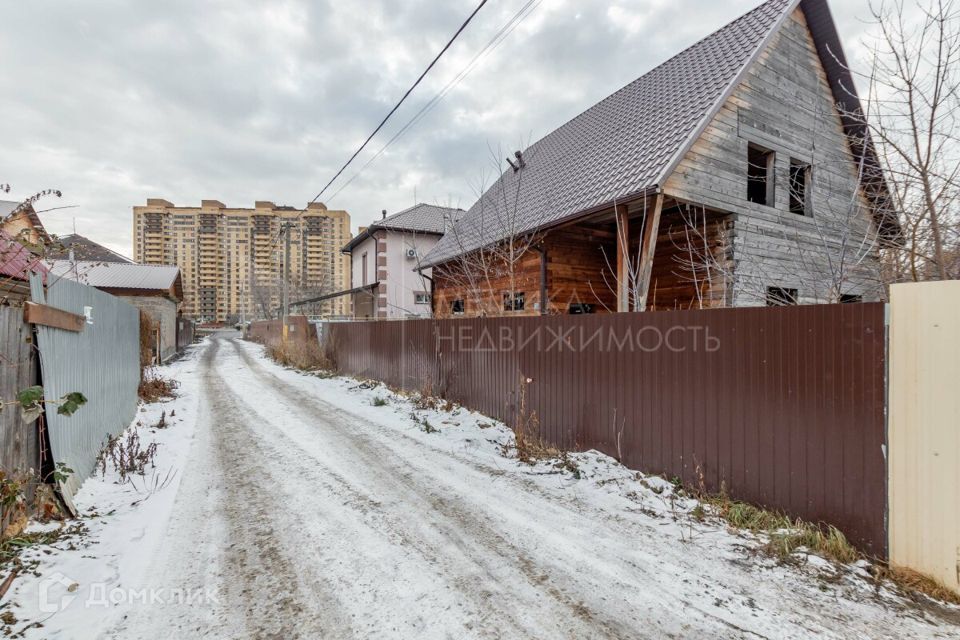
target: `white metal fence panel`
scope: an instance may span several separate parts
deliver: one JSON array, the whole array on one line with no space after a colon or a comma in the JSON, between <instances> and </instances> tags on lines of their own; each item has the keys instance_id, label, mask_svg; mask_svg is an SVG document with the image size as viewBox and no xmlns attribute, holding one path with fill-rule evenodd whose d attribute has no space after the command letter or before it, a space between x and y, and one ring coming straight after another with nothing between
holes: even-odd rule
<instances>
[{"instance_id":1,"label":"white metal fence panel","mask_svg":"<svg viewBox=\"0 0 960 640\"><path fill-rule=\"evenodd\" d=\"M960 396L957 392L960 375L960 281L895 284L891 286L889 406L888 410L889 474L889 518L890 562L929 574L960 594L960 427Z\"/></svg>"},{"instance_id":2,"label":"white metal fence panel","mask_svg":"<svg viewBox=\"0 0 960 640\"><path fill-rule=\"evenodd\" d=\"M45 295L42 280L35 275L31 280L31 295L34 302L48 305L73 313L88 316L88 321L80 333L44 326L37 326L37 339L45 398L58 398L75 391L83 393L88 402L70 417L58 415L56 405L48 405L45 413L52 461L64 463L75 472L61 487L65 498L69 501L84 480L93 472L97 456L107 436L119 434L130 424L136 413L139 378L139 312L135 307L113 296L86 285L61 278L50 284Z\"/></svg>"}]
</instances>

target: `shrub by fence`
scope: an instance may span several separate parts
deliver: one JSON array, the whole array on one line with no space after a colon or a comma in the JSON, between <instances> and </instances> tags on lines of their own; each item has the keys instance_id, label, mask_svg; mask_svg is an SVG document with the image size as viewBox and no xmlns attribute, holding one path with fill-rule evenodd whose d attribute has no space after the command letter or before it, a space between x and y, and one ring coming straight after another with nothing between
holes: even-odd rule
<instances>
[{"instance_id":1,"label":"shrub by fence","mask_svg":"<svg viewBox=\"0 0 960 640\"><path fill-rule=\"evenodd\" d=\"M342 373L377 379L404 390L427 390L510 423L515 421L521 391L539 423L540 435L549 444L567 449L598 449L637 469L728 492L731 496L809 520L835 524L859 547L879 557L886 557L886 489L884 451L885 345L884 305L862 304L591 315L345 323L324 324L323 333Z\"/></svg>"}]
</instances>

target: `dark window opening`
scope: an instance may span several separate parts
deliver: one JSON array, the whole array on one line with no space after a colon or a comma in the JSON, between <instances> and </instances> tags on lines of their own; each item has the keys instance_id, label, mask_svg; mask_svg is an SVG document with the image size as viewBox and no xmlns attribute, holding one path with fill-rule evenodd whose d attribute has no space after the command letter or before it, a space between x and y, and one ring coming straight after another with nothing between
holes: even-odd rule
<instances>
[{"instance_id":1,"label":"dark window opening","mask_svg":"<svg viewBox=\"0 0 960 640\"><path fill-rule=\"evenodd\" d=\"M464 301L461 299L457 299L452 302L451 309L452 314L459 315L464 314Z\"/></svg>"},{"instance_id":2,"label":"dark window opening","mask_svg":"<svg viewBox=\"0 0 960 640\"><path fill-rule=\"evenodd\" d=\"M798 300L798 290L795 288L767 287L766 302L767 306L785 306L796 305Z\"/></svg>"},{"instance_id":3,"label":"dark window opening","mask_svg":"<svg viewBox=\"0 0 960 640\"><path fill-rule=\"evenodd\" d=\"M509 293L504 293L503 297L504 305L504 311L522 311L525 307L525 292L514 292L513 294Z\"/></svg>"},{"instance_id":4,"label":"dark window opening","mask_svg":"<svg viewBox=\"0 0 960 640\"><path fill-rule=\"evenodd\" d=\"M571 303L568 308L568 313L572 315L581 314L590 314L594 313L594 308L592 304L582 303Z\"/></svg>"},{"instance_id":5,"label":"dark window opening","mask_svg":"<svg viewBox=\"0 0 960 640\"><path fill-rule=\"evenodd\" d=\"M774 173L775 153L749 143L748 148L748 166L747 170L748 186L748 201L755 203L770 206L774 205Z\"/></svg>"},{"instance_id":6,"label":"dark window opening","mask_svg":"<svg viewBox=\"0 0 960 640\"><path fill-rule=\"evenodd\" d=\"M839 302L843 304L858 303L862 302L862 295L856 294L842 294L839 299Z\"/></svg>"},{"instance_id":7,"label":"dark window opening","mask_svg":"<svg viewBox=\"0 0 960 640\"><path fill-rule=\"evenodd\" d=\"M791 159L790 164L789 192L789 209L791 213L802 215L808 215L809 209L808 204L809 200L808 195L811 169L809 165L793 159Z\"/></svg>"}]
</instances>

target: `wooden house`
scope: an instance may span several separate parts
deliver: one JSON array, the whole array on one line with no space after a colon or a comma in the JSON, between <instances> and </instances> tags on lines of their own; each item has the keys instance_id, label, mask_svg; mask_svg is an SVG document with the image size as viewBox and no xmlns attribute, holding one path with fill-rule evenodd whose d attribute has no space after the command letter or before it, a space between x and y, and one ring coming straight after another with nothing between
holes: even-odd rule
<instances>
[{"instance_id":1,"label":"wooden house","mask_svg":"<svg viewBox=\"0 0 960 640\"><path fill-rule=\"evenodd\" d=\"M24 202L0 200L0 228L7 234L29 248L35 253L42 254L45 248L50 246L52 241L34 208L31 202Z\"/></svg>"},{"instance_id":2,"label":"wooden house","mask_svg":"<svg viewBox=\"0 0 960 640\"><path fill-rule=\"evenodd\" d=\"M432 268L434 314L449 315L568 313L873 300L881 296L878 251L886 243L897 242L899 228L867 129L826 0L770 0L653 69L506 161L511 165L425 257L420 266Z\"/></svg>"}]
</instances>

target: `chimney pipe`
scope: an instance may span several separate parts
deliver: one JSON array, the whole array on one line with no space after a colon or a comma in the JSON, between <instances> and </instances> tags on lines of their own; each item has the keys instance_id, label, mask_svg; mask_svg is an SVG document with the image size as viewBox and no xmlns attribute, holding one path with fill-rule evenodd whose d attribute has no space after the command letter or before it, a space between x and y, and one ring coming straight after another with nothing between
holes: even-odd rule
<instances>
[{"instance_id":1,"label":"chimney pipe","mask_svg":"<svg viewBox=\"0 0 960 640\"><path fill-rule=\"evenodd\" d=\"M387 217L387 213L386 209L383 209L382 212L382 219L384 219Z\"/></svg>"}]
</instances>

